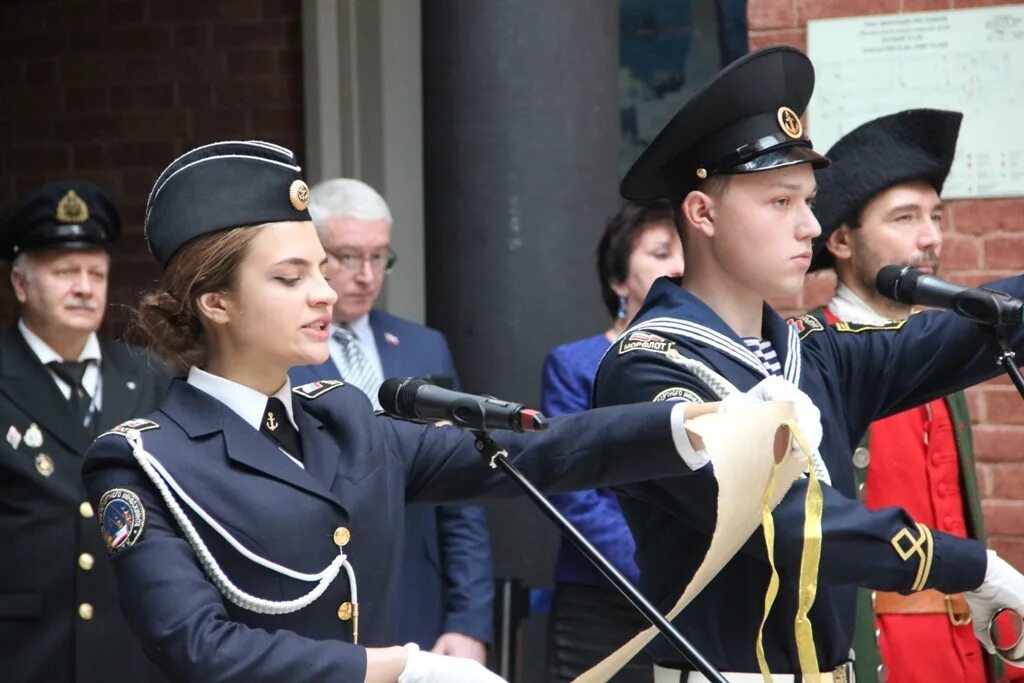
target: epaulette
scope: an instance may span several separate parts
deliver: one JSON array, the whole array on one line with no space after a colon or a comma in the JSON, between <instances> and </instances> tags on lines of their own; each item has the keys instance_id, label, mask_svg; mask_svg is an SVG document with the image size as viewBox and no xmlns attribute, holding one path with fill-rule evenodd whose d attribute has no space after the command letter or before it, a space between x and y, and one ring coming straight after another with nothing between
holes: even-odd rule
<instances>
[{"instance_id":1,"label":"epaulette","mask_svg":"<svg viewBox=\"0 0 1024 683\"><path fill-rule=\"evenodd\" d=\"M101 434L100 437L110 434L127 435L132 431L141 432L160 428L160 425L154 421L142 418L136 418L121 423Z\"/></svg>"},{"instance_id":2,"label":"epaulette","mask_svg":"<svg viewBox=\"0 0 1024 683\"><path fill-rule=\"evenodd\" d=\"M845 333L856 333L878 331L891 331L901 329L906 323L907 319L901 319L869 324L863 324L851 323L843 321L838 322L833 325L836 332Z\"/></svg>"},{"instance_id":3,"label":"epaulette","mask_svg":"<svg viewBox=\"0 0 1024 683\"><path fill-rule=\"evenodd\" d=\"M344 385L344 382L337 380L322 380L309 383L293 388L293 393L308 399L314 399L332 390Z\"/></svg>"}]
</instances>

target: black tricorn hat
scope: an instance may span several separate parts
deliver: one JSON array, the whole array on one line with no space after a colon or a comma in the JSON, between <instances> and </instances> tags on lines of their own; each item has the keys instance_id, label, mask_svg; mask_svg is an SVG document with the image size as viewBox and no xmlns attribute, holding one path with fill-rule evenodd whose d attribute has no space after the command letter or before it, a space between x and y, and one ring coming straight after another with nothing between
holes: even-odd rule
<instances>
[{"instance_id":1,"label":"black tricorn hat","mask_svg":"<svg viewBox=\"0 0 1024 683\"><path fill-rule=\"evenodd\" d=\"M262 141L228 141L209 144L189 151L172 162L159 176L148 199L144 230L150 250L163 269L184 245L201 236L231 228L277 222L311 220L308 210L309 191L293 153L286 148Z\"/></svg>"},{"instance_id":2,"label":"black tricorn hat","mask_svg":"<svg viewBox=\"0 0 1024 683\"><path fill-rule=\"evenodd\" d=\"M705 178L718 173L748 173L808 162L816 168L826 166L828 161L812 149L811 141L805 136L800 118L813 92L814 72L811 62L802 52L787 46L773 46L747 54L729 65L682 107L644 151L626 174L620 186L621 196L633 200L677 199L696 189Z\"/></svg>"},{"instance_id":3,"label":"black tricorn hat","mask_svg":"<svg viewBox=\"0 0 1024 683\"><path fill-rule=\"evenodd\" d=\"M892 186L914 180L924 180L933 185L940 195L952 164L962 117L960 112L928 109L913 109L881 117L861 125L838 140L826 154L832 163L828 168L816 173L817 193L814 211L821 226L821 235L814 241L811 271L833 266L834 258L825 245L831 235L840 225L856 220L863 208L872 198Z\"/></svg>"},{"instance_id":4,"label":"black tricorn hat","mask_svg":"<svg viewBox=\"0 0 1024 683\"><path fill-rule=\"evenodd\" d=\"M102 189L88 182L75 180L63 180L49 183L18 200L6 210L0 220L0 258L10 261L23 252L46 249L87 249L104 248L116 240L121 230L121 216L114 202Z\"/></svg>"}]
</instances>

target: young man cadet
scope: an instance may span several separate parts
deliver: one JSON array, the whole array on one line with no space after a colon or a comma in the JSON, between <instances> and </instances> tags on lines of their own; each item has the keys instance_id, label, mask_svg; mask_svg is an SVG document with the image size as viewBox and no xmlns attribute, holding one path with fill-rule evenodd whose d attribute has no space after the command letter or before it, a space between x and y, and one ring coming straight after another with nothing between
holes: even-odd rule
<instances>
[{"instance_id":1,"label":"young man cadet","mask_svg":"<svg viewBox=\"0 0 1024 683\"><path fill-rule=\"evenodd\" d=\"M0 260L11 262L10 278L19 307L19 320L0 335L0 427L6 434L0 446L0 596L0 680L16 682L90 683L115 677L133 681L161 680L126 627L116 593L115 579L81 477L82 458L91 441L103 430L156 406L168 382L145 352L97 335L106 311L111 246L121 233L121 216L106 192L89 183L75 180L52 182L18 200L0 216Z\"/></svg>"},{"instance_id":2,"label":"young man cadet","mask_svg":"<svg viewBox=\"0 0 1024 683\"><path fill-rule=\"evenodd\" d=\"M796 483L774 511L774 559L781 576L779 594L763 628L764 657L776 683L787 683L817 663L824 681L847 681L857 586L908 593L934 588L946 593L965 593L980 639L998 607L1024 608L1024 577L980 543L928 528L897 507L871 513L856 500L850 457L861 435L875 418L900 411L999 373L977 325L948 312L931 312L883 325L822 325L809 315L787 324L764 300L793 294L801 288L820 229L811 209L816 187L813 169L827 164L803 133L800 117L813 90L813 68L805 55L789 47L772 47L750 54L729 66L679 110L622 180L621 194L632 200L670 199L688 258L687 271L679 282L663 278L655 283L633 324L603 360L595 384L595 406L667 399L703 402L748 389L769 375L782 376L808 395L821 411L824 435L813 465L823 491L819 580L808 621L796 620L799 606L806 608L812 585L798 591L807 481ZM707 549L714 520L715 486L707 470L694 476L625 487L621 505L636 538L642 590L665 608L674 603ZM758 532L674 622L730 681L762 681L755 649L770 572L763 535ZM654 647L657 682L704 681L675 651L659 641ZM1024 282L1018 277L994 285L1021 296ZM630 344L633 334L663 336L662 344ZM1024 334L1015 330L1011 343L1024 351Z\"/></svg>"},{"instance_id":3,"label":"young man cadet","mask_svg":"<svg viewBox=\"0 0 1024 683\"><path fill-rule=\"evenodd\" d=\"M827 153L832 165L818 176L818 192L814 210L823 232L815 242L811 271L833 266L839 279L836 294L825 308L814 313L821 322L872 325L909 318L911 308L880 295L874 285L875 274L886 264L902 264L933 273L938 269L943 237L941 191L953 160L962 115L956 112L920 109L903 111L867 122L841 138ZM966 400L960 391L874 422L852 455L858 495L871 510L900 505L919 522L953 535L985 540ZM945 595L932 589L905 596L894 592L861 592L858 603L858 621L854 640L857 680L873 681L887 675L888 683L984 683L997 678L994 667L987 675L984 654L972 631L970 616L963 594Z\"/></svg>"}]
</instances>

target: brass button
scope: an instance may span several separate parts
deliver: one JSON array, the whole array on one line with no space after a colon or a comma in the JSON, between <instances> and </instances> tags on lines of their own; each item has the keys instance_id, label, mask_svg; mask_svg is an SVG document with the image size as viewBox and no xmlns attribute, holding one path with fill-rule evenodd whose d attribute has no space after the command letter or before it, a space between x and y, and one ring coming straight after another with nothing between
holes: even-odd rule
<instances>
[{"instance_id":1,"label":"brass button","mask_svg":"<svg viewBox=\"0 0 1024 683\"><path fill-rule=\"evenodd\" d=\"M353 604L347 601L342 603L338 609L338 618L343 621L348 621L352 618L353 614Z\"/></svg>"},{"instance_id":2,"label":"brass button","mask_svg":"<svg viewBox=\"0 0 1024 683\"><path fill-rule=\"evenodd\" d=\"M81 603L78 608L78 613L81 619L88 621L93 618L94 610L93 606L89 603Z\"/></svg>"},{"instance_id":3,"label":"brass button","mask_svg":"<svg viewBox=\"0 0 1024 683\"><path fill-rule=\"evenodd\" d=\"M342 547L349 543L351 536L350 531L345 527L338 527L333 534L333 541L337 546Z\"/></svg>"},{"instance_id":4,"label":"brass button","mask_svg":"<svg viewBox=\"0 0 1024 683\"><path fill-rule=\"evenodd\" d=\"M852 461L855 467L859 469L863 469L867 468L870 462L870 451L864 447L859 447L854 450Z\"/></svg>"},{"instance_id":5,"label":"brass button","mask_svg":"<svg viewBox=\"0 0 1024 683\"><path fill-rule=\"evenodd\" d=\"M92 505L87 501L85 501L80 504L79 509L80 515L84 518L88 519L93 517L94 513Z\"/></svg>"},{"instance_id":6,"label":"brass button","mask_svg":"<svg viewBox=\"0 0 1024 683\"><path fill-rule=\"evenodd\" d=\"M95 560L93 555L89 553L81 553L78 558L78 564L81 569L85 571L89 571L93 568Z\"/></svg>"}]
</instances>

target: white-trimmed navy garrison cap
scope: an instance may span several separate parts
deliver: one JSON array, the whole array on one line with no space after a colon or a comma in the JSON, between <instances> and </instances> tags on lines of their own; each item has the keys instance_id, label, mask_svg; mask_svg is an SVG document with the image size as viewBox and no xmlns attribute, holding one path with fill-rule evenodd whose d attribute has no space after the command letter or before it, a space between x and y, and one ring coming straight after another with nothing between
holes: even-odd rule
<instances>
[{"instance_id":1,"label":"white-trimmed navy garrison cap","mask_svg":"<svg viewBox=\"0 0 1024 683\"><path fill-rule=\"evenodd\" d=\"M224 141L201 146L178 157L158 176L148 200L144 228L150 250L163 269L184 245L201 236L231 228L278 222L311 220L308 210L309 191L293 153L286 148L262 141Z\"/></svg>"}]
</instances>

